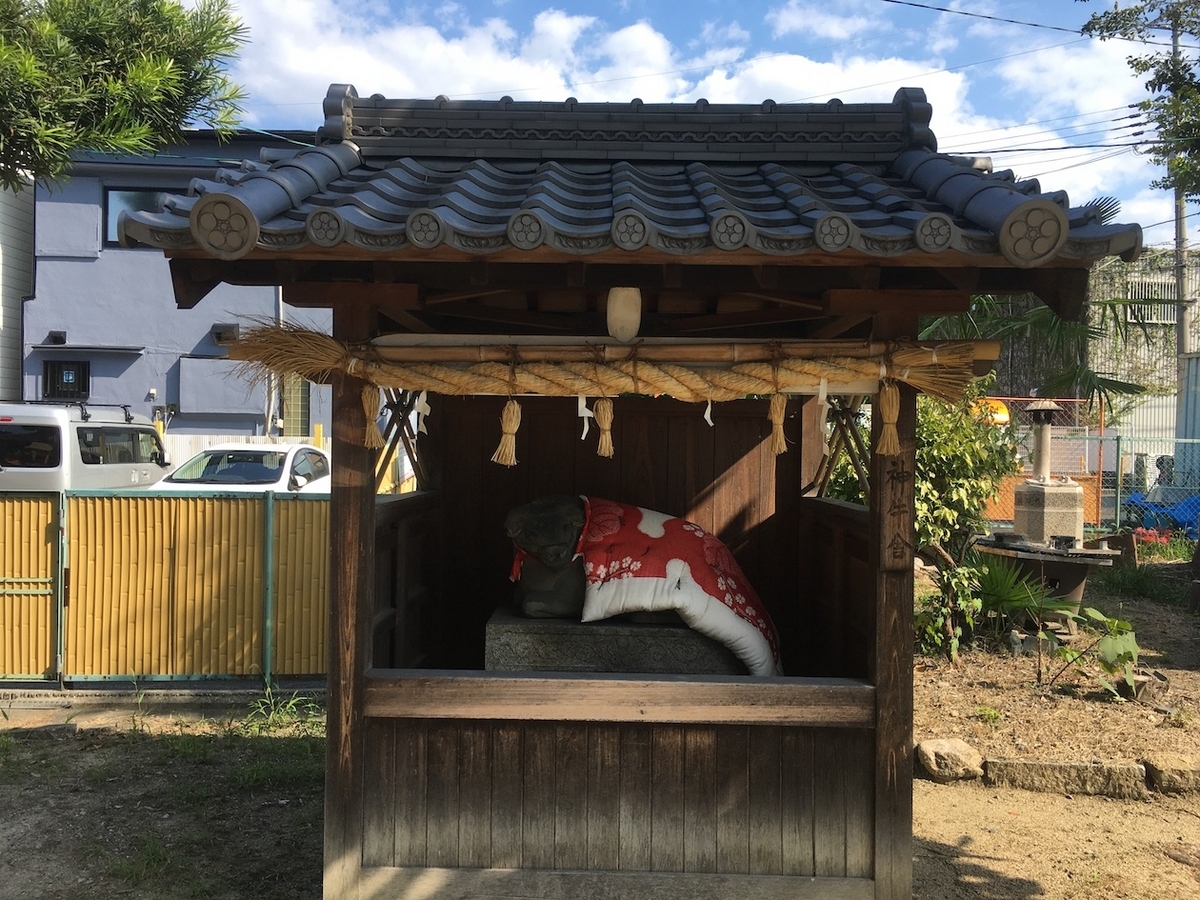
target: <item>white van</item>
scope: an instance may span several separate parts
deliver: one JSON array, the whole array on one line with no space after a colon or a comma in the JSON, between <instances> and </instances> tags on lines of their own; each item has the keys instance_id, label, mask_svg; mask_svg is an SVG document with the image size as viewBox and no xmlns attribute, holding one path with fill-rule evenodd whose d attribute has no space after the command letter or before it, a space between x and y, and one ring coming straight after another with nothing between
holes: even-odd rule
<instances>
[{"instance_id":1,"label":"white van","mask_svg":"<svg viewBox=\"0 0 1200 900\"><path fill-rule=\"evenodd\" d=\"M170 462L155 426L147 417L130 413L128 407L109 407L77 404L0 403L0 492L28 491L55 492L71 489L106 489L144 487L157 483L170 469Z\"/></svg>"}]
</instances>

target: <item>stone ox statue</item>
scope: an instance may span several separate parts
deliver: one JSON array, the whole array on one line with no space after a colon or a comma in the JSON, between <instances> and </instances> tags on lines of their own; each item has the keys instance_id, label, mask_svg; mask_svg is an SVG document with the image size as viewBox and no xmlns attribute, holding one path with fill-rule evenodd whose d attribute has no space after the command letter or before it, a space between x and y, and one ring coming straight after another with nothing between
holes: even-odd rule
<instances>
[{"instance_id":1,"label":"stone ox statue","mask_svg":"<svg viewBox=\"0 0 1200 900\"><path fill-rule=\"evenodd\" d=\"M546 496L510 511L504 527L517 548L510 578L517 582L517 602L524 616L574 618L587 623L627 613L661 613L673 610L692 628L726 645L746 666L751 675L780 674L778 640L767 610L745 577L732 554L721 541L691 522L665 514L594 497Z\"/></svg>"}]
</instances>

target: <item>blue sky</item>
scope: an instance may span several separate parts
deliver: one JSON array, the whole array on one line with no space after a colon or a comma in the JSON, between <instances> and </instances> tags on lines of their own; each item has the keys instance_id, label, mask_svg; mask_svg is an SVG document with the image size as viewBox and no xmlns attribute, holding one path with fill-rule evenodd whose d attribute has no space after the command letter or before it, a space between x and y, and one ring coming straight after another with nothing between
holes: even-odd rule
<instances>
[{"instance_id":1,"label":"blue sky","mask_svg":"<svg viewBox=\"0 0 1200 900\"><path fill-rule=\"evenodd\" d=\"M249 92L244 124L259 129L314 129L322 122L321 103L330 82L352 83L361 95L479 99L551 100L677 102L821 102L836 97L848 102L888 102L899 87L923 87L934 107L932 126L943 152L991 155L996 168L1040 179L1043 190L1066 190L1075 206L1106 195L1123 203L1119 221L1143 224L1148 245L1173 241L1171 197L1148 186L1160 173L1130 146L1141 127L1130 106L1145 95L1124 61L1138 46L1083 38L1077 31L1092 12L1105 8L1110 0L929 0L921 5L885 0L620 0L552 3L535 0L488 0L484 2L406 3L389 0L235 0L237 11L250 30L250 42L231 73ZM1200 215L1188 229L1200 234Z\"/></svg>"}]
</instances>

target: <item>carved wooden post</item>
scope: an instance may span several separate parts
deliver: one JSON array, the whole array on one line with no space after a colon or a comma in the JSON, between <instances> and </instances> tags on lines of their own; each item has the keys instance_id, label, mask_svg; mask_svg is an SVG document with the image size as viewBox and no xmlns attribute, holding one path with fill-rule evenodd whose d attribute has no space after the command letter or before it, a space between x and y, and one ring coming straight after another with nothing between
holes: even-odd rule
<instances>
[{"instance_id":1,"label":"carved wooden post","mask_svg":"<svg viewBox=\"0 0 1200 900\"><path fill-rule=\"evenodd\" d=\"M324 897L328 900L356 899L362 855L362 797L364 680L370 616L374 606L374 451L362 446L366 420L361 397L364 381L346 375L333 378L332 407L332 484L330 506L330 549L327 736L324 832ZM344 341L362 341L370 338L370 308L364 304L334 307L334 337Z\"/></svg>"},{"instance_id":2,"label":"carved wooden post","mask_svg":"<svg viewBox=\"0 0 1200 900\"><path fill-rule=\"evenodd\" d=\"M876 574L876 612L870 674L876 689L875 871L877 900L910 900L912 888L912 755L913 688L912 671L913 625L914 498L916 393L913 389L901 385L899 417L896 423L901 452L891 457L872 452L870 479L872 488L870 507L873 569ZM872 447L877 446L882 426L882 415L872 414Z\"/></svg>"}]
</instances>

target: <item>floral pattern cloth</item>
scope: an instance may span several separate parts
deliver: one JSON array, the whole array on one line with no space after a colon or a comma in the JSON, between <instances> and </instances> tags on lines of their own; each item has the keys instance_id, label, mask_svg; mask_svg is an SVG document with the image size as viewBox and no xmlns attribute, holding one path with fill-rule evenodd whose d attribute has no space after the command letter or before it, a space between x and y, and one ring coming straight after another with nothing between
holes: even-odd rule
<instances>
[{"instance_id":1,"label":"floral pattern cloth","mask_svg":"<svg viewBox=\"0 0 1200 900\"><path fill-rule=\"evenodd\" d=\"M690 627L726 645L745 664L751 675L781 675L777 635L768 613L728 548L717 538L691 522L662 513L598 498L584 497L586 520L575 553L583 559L586 583L582 622L595 621L624 613L675 610Z\"/></svg>"}]
</instances>

